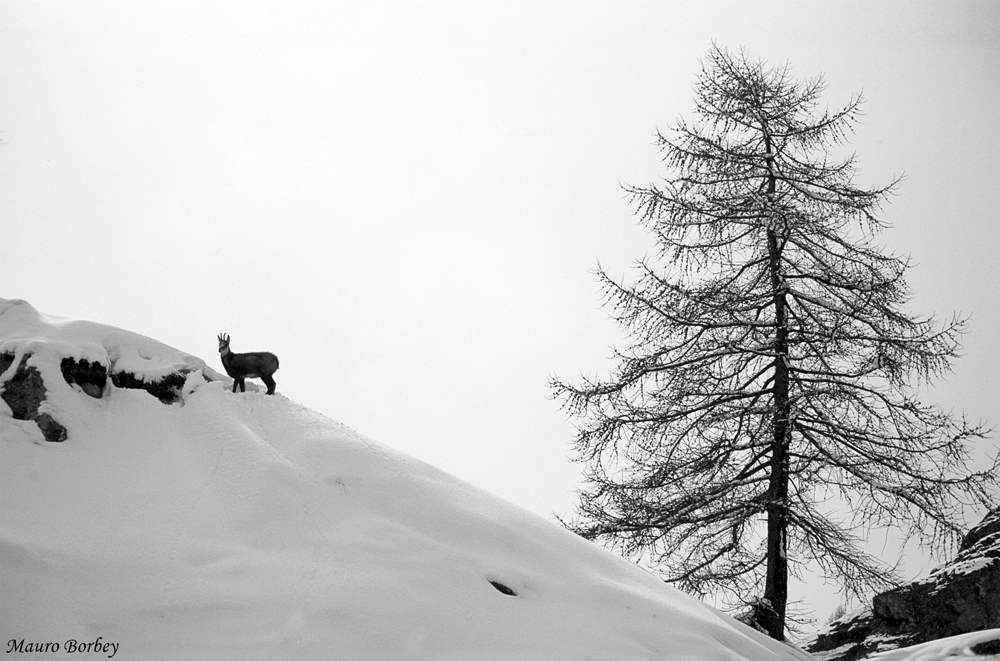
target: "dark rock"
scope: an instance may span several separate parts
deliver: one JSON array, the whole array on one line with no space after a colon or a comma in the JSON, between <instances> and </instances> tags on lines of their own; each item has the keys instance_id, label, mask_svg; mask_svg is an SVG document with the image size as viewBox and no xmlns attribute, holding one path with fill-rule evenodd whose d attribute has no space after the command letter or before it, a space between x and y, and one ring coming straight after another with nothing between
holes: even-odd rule
<instances>
[{"instance_id":1,"label":"dark rock","mask_svg":"<svg viewBox=\"0 0 1000 661\"><path fill-rule=\"evenodd\" d=\"M974 654L983 656L990 655L1000 655L1000 638L982 642L972 646L971 650Z\"/></svg>"},{"instance_id":2,"label":"dark rock","mask_svg":"<svg viewBox=\"0 0 1000 661\"><path fill-rule=\"evenodd\" d=\"M30 354L24 354L14 375L2 384L3 390L0 396L11 409L14 419L36 421L46 441L53 442L64 442L67 437L67 430L48 413L39 413L39 407L46 398L46 388L43 378L36 368L26 365ZM7 364L8 369L12 363L12 359Z\"/></svg>"},{"instance_id":3,"label":"dark rock","mask_svg":"<svg viewBox=\"0 0 1000 661\"><path fill-rule=\"evenodd\" d=\"M865 611L845 616L833 622L812 641L807 648L809 651L818 652L844 648L838 656L834 657L840 661L852 661L862 658L876 649L877 644L868 640L874 630L874 621L870 609Z\"/></svg>"},{"instance_id":4,"label":"dark rock","mask_svg":"<svg viewBox=\"0 0 1000 661\"><path fill-rule=\"evenodd\" d=\"M954 559L933 571L927 576L874 597L870 611L863 615L853 614L832 623L804 648L816 654L837 649L836 655L823 655L830 661L851 661L877 649L883 650L907 646L974 631L1000 627L1000 508L996 508L966 534Z\"/></svg>"},{"instance_id":5,"label":"dark rock","mask_svg":"<svg viewBox=\"0 0 1000 661\"><path fill-rule=\"evenodd\" d=\"M898 628L888 627L875 616L869 607L861 611L850 614L832 623L804 648L825 661L854 661L867 658L872 653L909 646L922 642L915 634ZM831 654L822 653L837 650Z\"/></svg>"},{"instance_id":6,"label":"dark rock","mask_svg":"<svg viewBox=\"0 0 1000 661\"><path fill-rule=\"evenodd\" d=\"M173 372L158 380L148 382L129 372L113 372L111 378L114 385L120 388L137 389L144 390L166 404L171 404L181 399L181 392L186 381L187 372Z\"/></svg>"},{"instance_id":7,"label":"dark rock","mask_svg":"<svg viewBox=\"0 0 1000 661\"><path fill-rule=\"evenodd\" d=\"M24 355L14 375L5 382L2 397L11 409L15 419L28 420L30 415L36 414L40 403L46 399L44 383L40 374L35 368L26 366L29 355Z\"/></svg>"},{"instance_id":8,"label":"dark rock","mask_svg":"<svg viewBox=\"0 0 1000 661\"><path fill-rule=\"evenodd\" d=\"M46 413L42 413L37 415L34 419L42 432L44 438L50 442L62 442L66 440L68 436L66 428L59 423L50 415Z\"/></svg>"},{"instance_id":9,"label":"dark rock","mask_svg":"<svg viewBox=\"0 0 1000 661\"><path fill-rule=\"evenodd\" d=\"M5 352L0 354L0 374L6 372L8 368L12 365L15 359L15 354L13 353Z\"/></svg>"},{"instance_id":10,"label":"dark rock","mask_svg":"<svg viewBox=\"0 0 1000 661\"><path fill-rule=\"evenodd\" d=\"M94 398L102 398L105 389L107 380L107 368L102 364L96 361L92 362L84 359L64 358L60 365L63 376L67 383L79 385L84 392Z\"/></svg>"}]
</instances>

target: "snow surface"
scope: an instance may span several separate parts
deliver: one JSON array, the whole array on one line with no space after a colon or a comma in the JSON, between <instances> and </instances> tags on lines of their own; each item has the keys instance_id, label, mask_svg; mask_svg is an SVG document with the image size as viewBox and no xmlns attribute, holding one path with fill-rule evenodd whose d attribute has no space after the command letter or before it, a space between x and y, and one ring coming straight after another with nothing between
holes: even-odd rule
<instances>
[{"instance_id":1,"label":"snow surface","mask_svg":"<svg viewBox=\"0 0 1000 661\"><path fill-rule=\"evenodd\" d=\"M46 317L24 302L0 300L0 350L19 355L2 380L12 375L22 351L30 351L49 388L45 409L69 430L65 443L46 443L34 422L13 420L10 408L0 400L0 641L4 648L60 643L59 654L12 653L10 658L65 658L69 641L118 646L72 657L134 659L640 659L773 660L808 659L809 655L776 642L668 586L641 569L543 519L416 460L400 454L279 395L228 392L226 379L197 359L146 337L99 324ZM108 387L99 400L64 381L57 366L64 356L97 360L149 376L190 369L181 403L165 405L144 391ZM517 596L502 595L490 581L508 586Z\"/></svg>"},{"instance_id":2,"label":"snow surface","mask_svg":"<svg viewBox=\"0 0 1000 661\"><path fill-rule=\"evenodd\" d=\"M873 655L868 658L874 661L940 661L965 659L969 661L992 661L1000 659L1000 656L992 654L987 655L975 654L971 648L981 643L1000 640L1000 629L977 631L932 641L906 648L902 648Z\"/></svg>"}]
</instances>

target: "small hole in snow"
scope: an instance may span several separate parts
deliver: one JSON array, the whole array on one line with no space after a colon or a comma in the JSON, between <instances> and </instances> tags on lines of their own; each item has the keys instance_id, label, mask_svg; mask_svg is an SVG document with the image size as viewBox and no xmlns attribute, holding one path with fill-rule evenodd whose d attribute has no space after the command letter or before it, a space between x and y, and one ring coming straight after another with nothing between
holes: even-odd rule
<instances>
[{"instance_id":1,"label":"small hole in snow","mask_svg":"<svg viewBox=\"0 0 1000 661\"><path fill-rule=\"evenodd\" d=\"M506 595L513 596L517 596L513 590L507 586L497 581L489 580L490 584L497 590L502 593Z\"/></svg>"}]
</instances>

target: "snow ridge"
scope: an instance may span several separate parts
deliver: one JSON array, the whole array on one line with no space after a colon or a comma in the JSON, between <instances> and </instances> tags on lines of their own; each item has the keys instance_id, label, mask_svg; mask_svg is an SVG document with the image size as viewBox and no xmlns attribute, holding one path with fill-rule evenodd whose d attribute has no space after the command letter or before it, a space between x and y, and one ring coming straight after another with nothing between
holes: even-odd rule
<instances>
[{"instance_id":1,"label":"snow ridge","mask_svg":"<svg viewBox=\"0 0 1000 661\"><path fill-rule=\"evenodd\" d=\"M47 443L33 422L13 419L9 406L0 402L0 635L3 644L115 644L119 659L717 659L790 660L809 656L769 639L666 585L646 572L555 525L434 468L377 443L280 395L228 392L224 378L200 360L149 338L97 323L59 319L40 314L26 302L0 299L0 351L24 356L42 372L47 393L43 406L69 430L65 443ZM99 398L64 380L58 364L66 357L97 362L155 379L179 370L187 374L179 400L167 405L145 392L107 385ZM0 375L0 394L14 367Z\"/></svg>"}]
</instances>

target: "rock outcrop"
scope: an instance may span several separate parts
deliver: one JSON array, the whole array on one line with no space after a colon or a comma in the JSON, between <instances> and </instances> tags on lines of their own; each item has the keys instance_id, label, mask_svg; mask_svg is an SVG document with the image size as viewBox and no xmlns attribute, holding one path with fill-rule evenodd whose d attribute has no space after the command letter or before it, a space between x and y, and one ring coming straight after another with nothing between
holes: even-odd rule
<instances>
[{"instance_id":1,"label":"rock outcrop","mask_svg":"<svg viewBox=\"0 0 1000 661\"><path fill-rule=\"evenodd\" d=\"M47 386L41 372L28 362L33 354L24 353L12 375L4 377L17 358L15 353L3 352L0 356L0 398L10 407L14 420L35 421L47 442L62 442L68 438L67 429L49 413L43 410L43 403L47 398ZM128 371L111 372L111 382L115 387L144 390L166 404L171 404L180 400L183 387L191 370L178 370L160 378L147 380ZM60 369L66 383L79 386L82 392L96 399L102 399L107 392L108 368L100 362L67 357L60 360Z\"/></svg>"},{"instance_id":2,"label":"rock outcrop","mask_svg":"<svg viewBox=\"0 0 1000 661\"><path fill-rule=\"evenodd\" d=\"M114 387L144 390L158 399L165 404L171 404L181 399L182 390L189 372L180 371L169 374L158 379L147 381L129 372L122 371L112 373L111 377Z\"/></svg>"},{"instance_id":3,"label":"rock outcrop","mask_svg":"<svg viewBox=\"0 0 1000 661\"><path fill-rule=\"evenodd\" d=\"M165 404L182 404L186 385L197 387L197 375L206 382L226 379L202 360L151 338L94 322L53 318L40 313L24 300L0 298L0 399L10 410L9 417L16 420L36 422L47 442L61 442L72 438L73 430L60 421L85 396L101 400L113 395L115 389L137 389L145 391ZM6 415L6 408L0 403L0 413Z\"/></svg>"},{"instance_id":4,"label":"rock outcrop","mask_svg":"<svg viewBox=\"0 0 1000 661\"><path fill-rule=\"evenodd\" d=\"M937 568L925 577L876 596L870 607L847 615L833 622L804 648L823 661L854 661L874 652L908 646L968 632L1000 627L1000 507L992 510L983 521L966 533L955 559Z\"/></svg>"},{"instance_id":5,"label":"rock outcrop","mask_svg":"<svg viewBox=\"0 0 1000 661\"><path fill-rule=\"evenodd\" d=\"M66 382L79 385L84 392L94 398L102 398L105 390L107 379L107 367L96 360L92 362L85 359L63 358L60 364L61 371Z\"/></svg>"},{"instance_id":6,"label":"rock outcrop","mask_svg":"<svg viewBox=\"0 0 1000 661\"><path fill-rule=\"evenodd\" d=\"M40 372L33 366L27 365L30 355L23 355L14 373L1 384L2 392L0 397L11 409L14 419L35 421L47 442L65 442L68 431L48 413L40 410L47 396L44 381ZM0 374L6 373L16 359L15 354L3 353L0 357Z\"/></svg>"}]
</instances>

